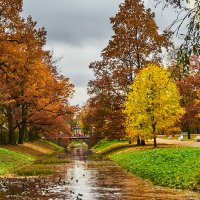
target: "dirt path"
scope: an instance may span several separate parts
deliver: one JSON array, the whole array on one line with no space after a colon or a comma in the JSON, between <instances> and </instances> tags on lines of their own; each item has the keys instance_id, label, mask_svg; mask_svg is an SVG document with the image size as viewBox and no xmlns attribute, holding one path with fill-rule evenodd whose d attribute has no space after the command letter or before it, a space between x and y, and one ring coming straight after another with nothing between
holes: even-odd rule
<instances>
[{"instance_id":1,"label":"dirt path","mask_svg":"<svg viewBox=\"0 0 200 200\"><path fill-rule=\"evenodd\" d=\"M165 139L157 138L157 143L164 144L173 144L179 146L183 146L196 147L200 147L200 142L190 141L183 141L175 140Z\"/></svg>"}]
</instances>

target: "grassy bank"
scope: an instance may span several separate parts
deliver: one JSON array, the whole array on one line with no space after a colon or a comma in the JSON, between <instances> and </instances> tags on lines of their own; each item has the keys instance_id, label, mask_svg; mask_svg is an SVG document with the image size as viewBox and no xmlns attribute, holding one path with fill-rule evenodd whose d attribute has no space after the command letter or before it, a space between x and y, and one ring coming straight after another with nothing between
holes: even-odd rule
<instances>
[{"instance_id":1,"label":"grassy bank","mask_svg":"<svg viewBox=\"0 0 200 200\"><path fill-rule=\"evenodd\" d=\"M50 174L54 171L54 167L53 164L63 163L68 161L65 159L61 159L60 156L62 151L64 151L64 148L57 145L49 141L45 140L38 140L40 141L30 142L26 143L22 145L5 146L1 146L0 149L0 175L6 175L10 174L26 176L46 174Z\"/></svg>"},{"instance_id":2,"label":"grassy bank","mask_svg":"<svg viewBox=\"0 0 200 200\"><path fill-rule=\"evenodd\" d=\"M0 148L0 175L8 173L19 167L23 165L31 164L34 160L34 158L30 156L28 156L12 151L8 150L4 148Z\"/></svg>"},{"instance_id":3,"label":"grassy bank","mask_svg":"<svg viewBox=\"0 0 200 200\"><path fill-rule=\"evenodd\" d=\"M116 148L121 146L120 141L119 143L111 144L113 142L103 142L107 144L107 148L105 144L99 144L96 151L106 153L109 158L115 162L119 164L128 171L135 175L139 176L145 179L151 180L154 184L167 187L183 189L198 190L200 189L200 148L189 147L175 148L160 148L154 149L149 146L140 148L132 146L133 147ZM93 150L96 150L95 146Z\"/></svg>"},{"instance_id":4,"label":"grassy bank","mask_svg":"<svg viewBox=\"0 0 200 200\"><path fill-rule=\"evenodd\" d=\"M113 153L111 152L119 151L121 149L129 148L133 146L128 143L128 141L124 140L114 140L110 141L106 140L103 140L99 142L91 149L96 150L94 151L100 154L104 154L102 155Z\"/></svg>"}]
</instances>

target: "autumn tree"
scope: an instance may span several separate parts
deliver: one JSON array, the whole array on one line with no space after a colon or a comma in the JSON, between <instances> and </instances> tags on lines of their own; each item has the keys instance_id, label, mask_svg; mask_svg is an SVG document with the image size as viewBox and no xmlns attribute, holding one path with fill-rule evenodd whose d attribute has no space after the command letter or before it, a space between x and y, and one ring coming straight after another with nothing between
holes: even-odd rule
<instances>
[{"instance_id":1,"label":"autumn tree","mask_svg":"<svg viewBox=\"0 0 200 200\"><path fill-rule=\"evenodd\" d=\"M195 103L195 107L197 111L197 115L196 116L199 120L200 118L200 88L197 93L197 98ZM198 130L198 127L197 128ZM198 134L198 131L197 132Z\"/></svg>"},{"instance_id":2,"label":"autumn tree","mask_svg":"<svg viewBox=\"0 0 200 200\"><path fill-rule=\"evenodd\" d=\"M27 119L26 124L30 127L31 131L49 138L57 137L61 134L70 134L70 127L66 123L76 109L69 105L69 99L73 92L73 86L70 82L69 79L59 75L56 76L49 71L48 68L42 69L42 65L39 71L38 69L38 76L40 73L40 78L38 81L36 76L32 81L32 87L27 88L25 92L27 98L34 96L34 98L29 99L29 111L27 114Z\"/></svg>"},{"instance_id":3,"label":"autumn tree","mask_svg":"<svg viewBox=\"0 0 200 200\"><path fill-rule=\"evenodd\" d=\"M92 105L90 101L87 101L81 108L78 113L77 117L78 123L79 123L84 134L90 134L88 135L92 136L94 127L98 127L98 129L99 131L101 130L99 126L98 126L98 122L96 114L97 114L97 107ZM98 132L99 136L101 133L101 132Z\"/></svg>"},{"instance_id":4,"label":"autumn tree","mask_svg":"<svg viewBox=\"0 0 200 200\"><path fill-rule=\"evenodd\" d=\"M28 84L28 78L31 73L34 77L34 65L38 64L38 60L42 60L42 54L45 54L41 47L45 44L45 40L46 32L42 29L36 30L35 25L37 24L31 20L31 16L26 20L19 18L16 22L15 20L11 23L10 27L7 27L7 22L10 22L9 18L2 20L2 24L6 27L4 31L5 32L0 35L5 37L1 40L2 47L1 62L2 60L1 71L1 84L3 85L7 95L7 101L3 101L5 108L8 121L9 134L10 144L14 144L14 130L17 126L19 129L19 143L22 143L23 139L22 140L26 127L25 122L26 120L27 106L26 100L24 96L24 91ZM17 111L22 113L22 118L21 128L18 123L16 127L14 116L17 108ZM12 4L17 3L17 1L13 1Z\"/></svg>"},{"instance_id":5,"label":"autumn tree","mask_svg":"<svg viewBox=\"0 0 200 200\"><path fill-rule=\"evenodd\" d=\"M14 135L14 130L18 128L19 134L18 143L23 143L25 134L29 130L42 129L42 127L48 127L42 133L46 135L53 135L53 133L58 133L61 127L68 133L70 131L66 131L66 117L70 115L73 111L73 109L69 104L69 99L73 92L73 86L68 79L58 74L56 67L53 63L53 59L51 54L43 49L46 42L46 32L44 28L36 28L36 22L30 17L24 19L19 15L22 10L22 1L18 0L1 0L0 9L0 53L0 104L7 118L7 122L9 131L9 144L15 144Z\"/></svg>"},{"instance_id":6,"label":"autumn tree","mask_svg":"<svg viewBox=\"0 0 200 200\"><path fill-rule=\"evenodd\" d=\"M199 0L155 0L158 2L162 2L166 6L171 5L177 10L178 14L177 18L172 23L171 28L177 27L175 31L176 36L182 39L182 43L176 53L176 58L175 62L171 65L170 69L174 78L176 79L176 82L182 97L181 104L185 109L186 111L181 120L182 124L182 130L188 132L188 138L190 139L191 126L192 127L196 126L197 132L198 134L199 130L199 119L195 116L198 116L198 103L199 96L198 98L199 82L199 64L200 42L199 44L200 38L200 5ZM196 63L196 66L190 62L192 58L193 60L195 56L197 62L192 61L194 63ZM186 28L185 33L180 31L183 27L185 31L185 26Z\"/></svg>"},{"instance_id":7,"label":"autumn tree","mask_svg":"<svg viewBox=\"0 0 200 200\"><path fill-rule=\"evenodd\" d=\"M14 145L14 135L13 118L13 114L12 107L15 102L10 96L8 91L7 84L10 84L9 79L11 76L11 71L14 71L14 65L19 67L19 63L23 62L22 56L24 55L23 50L24 46L22 44L21 39L19 35L19 28L22 24L22 20L20 16L20 12L22 11L22 0L1 0L0 7L0 67L1 81L2 81L1 85L2 93L4 94L2 99L4 106L4 110L6 111L6 115L8 123L9 133L9 143ZM12 83L10 87L12 89Z\"/></svg>"},{"instance_id":8,"label":"autumn tree","mask_svg":"<svg viewBox=\"0 0 200 200\"><path fill-rule=\"evenodd\" d=\"M185 73L183 65L176 61L168 68L172 73L172 75L176 81L177 86L182 97L181 102L181 106L185 108L185 112L186 111L181 120L182 128L182 130L188 132L188 137L190 140L191 127L197 126L196 127L198 132L199 121L197 117L199 111L198 110L198 103L197 103L199 98L198 96L198 92L200 88L200 71L199 73L200 67L198 57L197 55L193 55L191 56L190 57L190 65L188 65L188 69L187 73Z\"/></svg>"},{"instance_id":9,"label":"autumn tree","mask_svg":"<svg viewBox=\"0 0 200 200\"><path fill-rule=\"evenodd\" d=\"M123 123L124 119L124 116L122 111L124 106L124 101L127 93L130 89L130 85L139 71L149 63L152 62L161 63L161 58L162 48L168 48L171 44L169 40L171 33L166 31L162 34L158 33L158 28L154 20L154 13L152 13L150 9L145 9L144 4L139 0L124 0L126 1L119 6L119 11L116 16L111 18L111 23L113 27L114 34L111 38L106 48L102 52L102 61L98 61L90 63L90 68L94 71L95 79L89 82L89 93L92 97L91 100L100 109L102 114L101 123L104 128L104 132L109 133L113 133L113 130L118 137L123 137L124 129Z\"/></svg>"},{"instance_id":10,"label":"autumn tree","mask_svg":"<svg viewBox=\"0 0 200 200\"><path fill-rule=\"evenodd\" d=\"M175 25L176 27L175 34L179 36L182 40L182 44L180 46L178 53L178 58L179 62L183 64L185 69L185 70L189 70L190 58L191 55L196 54L194 55L199 55L200 51L200 5L199 0L153 0L157 3L162 3L166 8L168 5L172 5L176 10L178 14L177 19L175 19L172 23L170 28L174 28ZM180 32L181 28L185 28L186 26L186 32L184 33Z\"/></svg>"},{"instance_id":11,"label":"autumn tree","mask_svg":"<svg viewBox=\"0 0 200 200\"><path fill-rule=\"evenodd\" d=\"M124 112L126 115L126 126L127 134L133 137L139 136L143 138L154 138L154 147L156 147L156 139L157 135L162 129L170 127L174 125L180 118L184 111L180 106L180 96L177 88L173 80L170 76L170 73L166 71L163 67L153 64L151 64L146 68L142 70L137 76L131 87L131 90L127 97L125 104L125 108Z\"/></svg>"},{"instance_id":12,"label":"autumn tree","mask_svg":"<svg viewBox=\"0 0 200 200\"><path fill-rule=\"evenodd\" d=\"M187 66L187 70L185 70L185 68L184 64L179 62L177 58L177 50L173 50L169 57L169 64L168 69L170 72L176 83L180 93L182 97L181 102L181 106L185 108L185 113L182 117L181 121L182 127L181 126L182 131L186 131L188 134L188 139L190 139L190 133L195 132L199 133L199 120L197 116L199 111L198 110L198 102L197 104L199 97L198 98L198 93L200 86L200 76L199 69L200 65L199 60L199 56L194 54L190 56L189 61L189 65Z\"/></svg>"},{"instance_id":13,"label":"autumn tree","mask_svg":"<svg viewBox=\"0 0 200 200\"><path fill-rule=\"evenodd\" d=\"M87 118L89 112L91 112L91 110L90 110L88 102L86 102L85 105L82 106L78 111L75 118L75 123L79 124L83 133L84 134L88 135L91 134L91 130L92 124L90 124L89 120Z\"/></svg>"},{"instance_id":14,"label":"autumn tree","mask_svg":"<svg viewBox=\"0 0 200 200\"><path fill-rule=\"evenodd\" d=\"M74 108L69 105L69 99L72 95L73 91L73 86L70 82L69 79L62 76L57 73L56 66L53 65L51 55L47 52L40 49L40 54L38 54L40 46L33 47L33 40L32 42L31 48L28 52L30 57L26 57L28 62L23 66L27 68L27 72L22 75L23 84L19 84L19 94L16 100L15 113L14 113L16 128L20 129L19 130L19 138L18 143L23 143L24 137L28 129L30 130L29 132L45 136L47 138L52 138L57 137L62 134L70 135L70 127L67 126L66 122L68 118L70 118L74 111ZM33 52L38 49L38 52Z\"/></svg>"}]
</instances>

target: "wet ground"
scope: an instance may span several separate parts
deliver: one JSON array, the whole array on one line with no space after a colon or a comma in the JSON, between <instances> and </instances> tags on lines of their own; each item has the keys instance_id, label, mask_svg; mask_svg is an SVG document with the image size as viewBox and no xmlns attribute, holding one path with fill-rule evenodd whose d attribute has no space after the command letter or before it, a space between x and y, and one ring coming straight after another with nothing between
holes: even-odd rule
<instances>
[{"instance_id":1,"label":"wet ground","mask_svg":"<svg viewBox=\"0 0 200 200\"><path fill-rule=\"evenodd\" d=\"M26 178L16 179L0 179L0 199L3 200L9 199L24 200L54 200L52 199L61 200L126 200L200 200L195 193L185 192L185 193L175 190L164 189L160 187L156 187L149 183L137 177L131 175L120 167L107 160L95 161L87 161L85 156L82 155L82 151L79 149L74 149L72 155L74 162L57 167L58 172L51 176L47 177Z\"/></svg>"}]
</instances>

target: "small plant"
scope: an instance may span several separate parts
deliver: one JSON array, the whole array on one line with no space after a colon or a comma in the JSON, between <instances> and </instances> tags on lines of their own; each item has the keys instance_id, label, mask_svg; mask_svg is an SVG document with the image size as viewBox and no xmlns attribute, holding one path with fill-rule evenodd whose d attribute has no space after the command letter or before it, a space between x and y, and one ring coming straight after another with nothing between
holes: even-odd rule
<instances>
[{"instance_id":1,"label":"small plant","mask_svg":"<svg viewBox=\"0 0 200 200\"><path fill-rule=\"evenodd\" d=\"M31 176L46 175L52 174L53 172L54 171L52 166L42 165L31 165L29 166L25 166L17 170L16 169L16 174L20 176Z\"/></svg>"},{"instance_id":2,"label":"small plant","mask_svg":"<svg viewBox=\"0 0 200 200\"><path fill-rule=\"evenodd\" d=\"M52 154L54 155L45 156L35 161L35 164L45 164L43 165L50 164L55 164L68 163L69 161L69 160L58 158L60 157L55 157L58 155Z\"/></svg>"}]
</instances>

